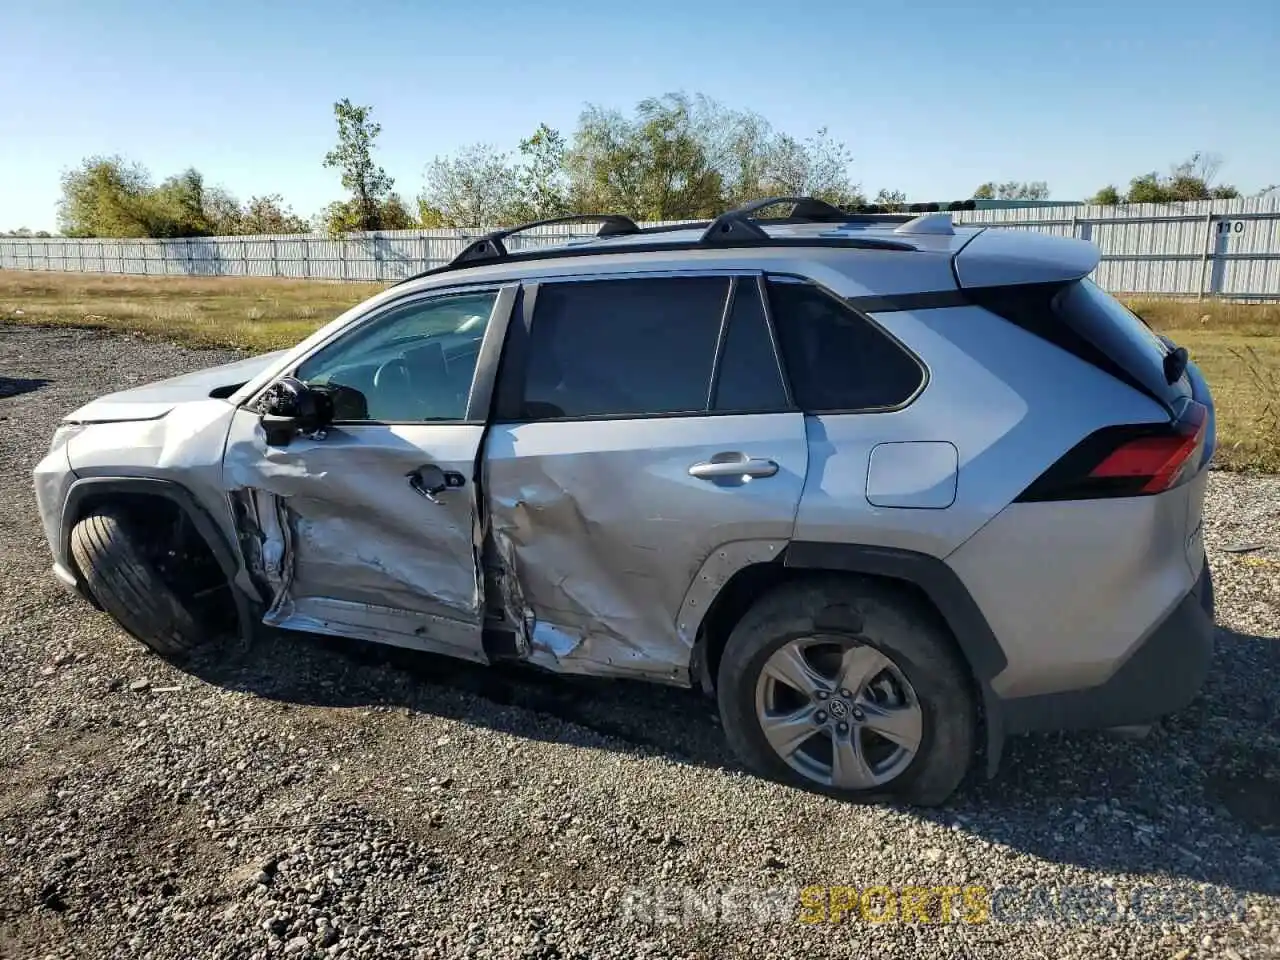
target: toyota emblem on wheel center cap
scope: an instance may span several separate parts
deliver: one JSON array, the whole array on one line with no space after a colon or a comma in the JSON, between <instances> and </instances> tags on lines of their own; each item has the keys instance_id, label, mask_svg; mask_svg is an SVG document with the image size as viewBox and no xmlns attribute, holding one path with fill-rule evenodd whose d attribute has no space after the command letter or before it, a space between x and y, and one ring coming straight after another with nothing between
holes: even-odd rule
<instances>
[{"instance_id":1,"label":"toyota emblem on wheel center cap","mask_svg":"<svg viewBox=\"0 0 1280 960\"><path fill-rule=\"evenodd\" d=\"M843 720L847 719L851 712L847 703L843 700L839 698L831 698L826 705L828 710L832 717L838 720Z\"/></svg>"}]
</instances>

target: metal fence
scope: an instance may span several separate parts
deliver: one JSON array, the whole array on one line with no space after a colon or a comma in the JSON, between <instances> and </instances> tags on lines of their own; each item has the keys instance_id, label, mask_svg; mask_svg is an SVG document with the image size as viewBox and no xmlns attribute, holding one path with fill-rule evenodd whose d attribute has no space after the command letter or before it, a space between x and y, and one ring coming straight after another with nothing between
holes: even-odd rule
<instances>
[{"instance_id":1,"label":"metal fence","mask_svg":"<svg viewBox=\"0 0 1280 960\"><path fill-rule=\"evenodd\" d=\"M1244 199L1182 203L1103 206L1060 206L971 211L955 214L957 224L989 224L1089 239L1100 247L1103 259L1093 278L1111 292L1240 299L1280 300L1280 200ZM41 238L0 238L0 269L41 270L143 275L288 277L348 281L390 281L446 263L482 231L410 230L359 234L336 240L322 235L259 236L137 240ZM564 226L538 229L514 239L513 246L532 246L590 235L590 227Z\"/></svg>"}]
</instances>

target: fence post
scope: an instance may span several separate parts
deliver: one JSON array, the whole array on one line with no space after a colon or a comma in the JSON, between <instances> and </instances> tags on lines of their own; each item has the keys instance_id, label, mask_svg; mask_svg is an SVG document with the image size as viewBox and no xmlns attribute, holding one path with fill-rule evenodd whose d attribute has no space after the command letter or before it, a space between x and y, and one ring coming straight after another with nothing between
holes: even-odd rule
<instances>
[{"instance_id":1,"label":"fence post","mask_svg":"<svg viewBox=\"0 0 1280 960\"><path fill-rule=\"evenodd\" d=\"M339 245L339 253L341 264L341 279L345 281L348 279L347 257L346 253L347 243L346 237L341 237L336 241Z\"/></svg>"},{"instance_id":2,"label":"fence post","mask_svg":"<svg viewBox=\"0 0 1280 960\"><path fill-rule=\"evenodd\" d=\"M1205 298L1206 273L1210 259L1211 249L1214 245L1214 220L1212 212L1205 214L1205 223L1206 227L1203 246L1197 299L1201 301Z\"/></svg>"},{"instance_id":3,"label":"fence post","mask_svg":"<svg viewBox=\"0 0 1280 960\"><path fill-rule=\"evenodd\" d=\"M277 238L273 235L270 239L270 244L272 271L272 277L280 277L278 262L278 255Z\"/></svg>"},{"instance_id":4,"label":"fence post","mask_svg":"<svg viewBox=\"0 0 1280 960\"><path fill-rule=\"evenodd\" d=\"M249 270L247 250L247 241L241 238L241 256L243 272L243 276L249 276Z\"/></svg>"},{"instance_id":5,"label":"fence post","mask_svg":"<svg viewBox=\"0 0 1280 960\"><path fill-rule=\"evenodd\" d=\"M311 261L310 251L311 243L311 237L304 237L303 245L304 276L309 279L311 276L311 269L310 265Z\"/></svg>"}]
</instances>

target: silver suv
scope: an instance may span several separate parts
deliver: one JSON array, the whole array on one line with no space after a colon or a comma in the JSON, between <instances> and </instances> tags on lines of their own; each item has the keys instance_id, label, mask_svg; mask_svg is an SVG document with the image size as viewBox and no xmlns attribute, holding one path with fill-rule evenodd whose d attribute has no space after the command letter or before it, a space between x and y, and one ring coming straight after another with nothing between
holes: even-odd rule
<instances>
[{"instance_id":1,"label":"silver suv","mask_svg":"<svg viewBox=\"0 0 1280 960\"><path fill-rule=\"evenodd\" d=\"M163 656L184 656L230 633L251 639L263 626L365 639L485 662L520 661L553 671L700 687L717 698L727 738L744 763L760 774L846 798L941 804L973 767L995 772L1005 736L1026 731L1140 724L1186 705L1203 682L1212 653L1213 595L1201 537L1202 498L1214 442L1213 401L1188 356L1088 280L1100 254L1089 242L1029 232L954 226L950 211L900 215L850 213L807 198L774 198L700 224L644 229L622 216L564 218L602 224L586 240L527 249L512 229L476 240L447 265L394 285L344 314L292 349L106 396L67 416L34 480L57 575Z\"/></svg>"}]
</instances>

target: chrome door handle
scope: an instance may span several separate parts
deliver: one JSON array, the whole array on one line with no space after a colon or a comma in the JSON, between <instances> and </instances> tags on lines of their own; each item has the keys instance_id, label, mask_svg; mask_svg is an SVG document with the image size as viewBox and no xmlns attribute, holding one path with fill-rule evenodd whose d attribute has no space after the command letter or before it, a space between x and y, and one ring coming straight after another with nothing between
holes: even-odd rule
<instances>
[{"instance_id":1,"label":"chrome door handle","mask_svg":"<svg viewBox=\"0 0 1280 960\"><path fill-rule=\"evenodd\" d=\"M739 453L733 454L718 454L708 461L696 463L689 467L688 472L693 477L706 480L763 478L775 475L779 469L778 463L769 459L751 458Z\"/></svg>"}]
</instances>

